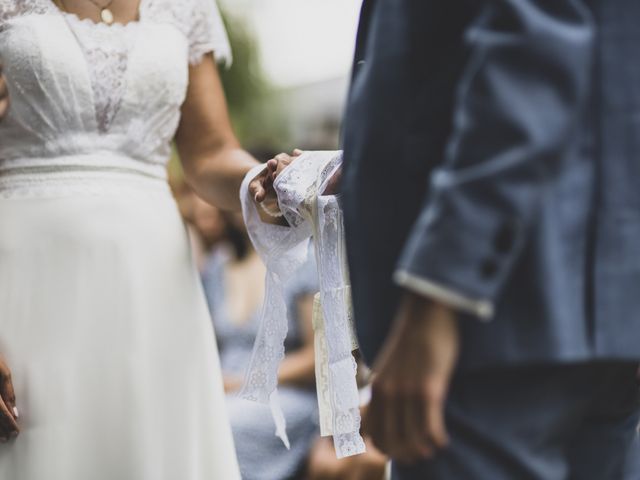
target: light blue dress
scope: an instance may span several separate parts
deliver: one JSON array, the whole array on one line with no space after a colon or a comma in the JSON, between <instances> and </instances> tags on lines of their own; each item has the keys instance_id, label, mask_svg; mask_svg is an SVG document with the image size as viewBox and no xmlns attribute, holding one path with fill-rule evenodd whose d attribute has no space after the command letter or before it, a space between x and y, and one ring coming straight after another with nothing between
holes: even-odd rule
<instances>
[{"instance_id":1,"label":"light blue dress","mask_svg":"<svg viewBox=\"0 0 640 480\"><path fill-rule=\"evenodd\" d=\"M227 395L227 405L243 480L285 480L295 478L303 467L312 443L319 434L316 390L280 386L278 392L287 423L287 431L291 444L291 450L287 450L275 434L275 427L268 406L255 403L238 398L235 394ZM210 308L219 346L222 369L225 374L242 377L249 362L259 325L259 312L255 312L244 325L233 324L226 308L226 297L224 277L225 267L232 258L226 249L218 249L207 261L202 273L203 284ZM319 290L315 263L311 255L307 264L286 287L286 298L289 315L289 330L285 346L287 354L303 346L297 303L302 296L315 294Z\"/></svg>"}]
</instances>

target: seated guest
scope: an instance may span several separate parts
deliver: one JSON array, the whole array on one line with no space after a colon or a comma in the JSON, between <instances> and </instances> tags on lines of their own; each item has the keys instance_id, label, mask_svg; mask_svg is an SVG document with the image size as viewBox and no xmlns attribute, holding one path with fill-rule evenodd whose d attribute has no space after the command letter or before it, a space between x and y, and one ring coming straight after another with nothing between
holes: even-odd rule
<instances>
[{"instance_id":1,"label":"seated guest","mask_svg":"<svg viewBox=\"0 0 640 480\"><path fill-rule=\"evenodd\" d=\"M243 480L283 480L297 478L304 466L312 443L318 436L317 402L314 386L314 361L312 321L313 297L318 290L316 269L311 257L308 264L293 281L287 285L286 293L289 315L289 329L286 345L286 356L279 369L279 396L286 420L291 447L289 452L275 435L275 427L268 406L242 400L235 396L242 384L244 372L249 362L259 326L259 314L264 295L265 268L249 241L241 217L222 213L224 224L223 241L211 250L203 265L202 278L218 341L227 397L227 404ZM218 242L219 230L214 220L220 213L202 201L197 201L194 210L194 222L206 245Z\"/></svg>"}]
</instances>

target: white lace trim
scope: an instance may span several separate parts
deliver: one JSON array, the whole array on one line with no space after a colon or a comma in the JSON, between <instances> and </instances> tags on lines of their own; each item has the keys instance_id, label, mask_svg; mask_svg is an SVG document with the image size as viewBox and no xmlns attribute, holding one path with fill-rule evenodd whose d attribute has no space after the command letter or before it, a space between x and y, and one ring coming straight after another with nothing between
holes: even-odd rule
<instances>
[{"instance_id":1,"label":"white lace trim","mask_svg":"<svg viewBox=\"0 0 640 480\"><path fill-rule=\"evenodd\" d=\"M159 23L163 22L173 24L185 35L189 42L189 64L198 64L206 54L215 52L216 60L228 66L232 60L232 54L226 30L217 4L215 0L190 0L190 7L185 7L184 3L174 0L141 0L141 17L145 20L151 20Z\"/></svg>"},{"instance_id":2,"label":"white lace trim","mask_svg":"<svg viewBox=\"0 0 640 480\"><path fill-rule=\"evenodd\" d=\"M261 324L247 373L246 382L240 393L241 397L271 405L278 435L287 443L284 418L277 402L277 371L284 354L284 341L287 331L286 308L283 292L283 285L306 259L309 238L314 235L320 283L320 308L315 309L314 325L318 355L317 370L320 374L317 379L322 430L323 435L333 435L338 458L365 452L365 445L360 433L359 395L356 380L356 363L352 355L355 343L351 324L350 291L345 261L342 214L335 196L320 196L325 181L342 161L341 155L331 152L307 152L280 175L275 185L281 209L291 227L282 227L262 223L255 205L248 192L248 183L258 174L261 166L246 175L241 192L243 212L251 240L267 266L267 285L266 298L261 314Z\"/></svg>"},{"instance_id":3,"label":"white lace trim","mask_svg":"<svg viewBox=\"0 0 640 480\"><path fill-rule=\"evenodd\" d=\"M80 154L51 158L21 158L0 161L0 198L29 198L56 197L80 194L102 194L117 191L128 191L133 189L166 191L168 187L166 170L163 165L155 165L142 163L138 160L124 156L110 153L101 154Z\"/></svg>"},{"instance_id":4,"label":"white lace trim","mask_svg":"<svg viewBox=\"0 0 640 480\"><path fill-rule=\"evenodd\" d=\"M137 36L139 23L133 22L126 25L116 24L109 26L103 23L97 24L89 19L81 19L73 14L64 14L65 19L76 37L85 55L92 86L96 119L99 131L104 134L108 131L119 110L126 92L126 76L128 65L129 54Z\"/></svg>"},{"instance_id":5,"label":"white lace trim","mask_svg":"<svg viewBox=\"0 0 640 480\"><path fill-rule=\"evenodd\" d=\"M54 4L49 1L37 0L0 0L0 22L7 21L12 18L32 14L45 14L55 12L56 8Z\"/></svg>"},{"instance_id":6,"label":"white lace trim","mask_svg":"<svg viewBox=\"0 0 640 480\"><path fill-rule=\"evenodd\" d=\"M142 175L135 170L115 169L79 169L63 169L56 171L51 170L45 171L4 172L0 171L0 199L59 198L73 196L95 196L128 194L132 193L141 194L161 194L170 195L170 190L166 181L160 178Z\"/></svg>"}]
</instances>

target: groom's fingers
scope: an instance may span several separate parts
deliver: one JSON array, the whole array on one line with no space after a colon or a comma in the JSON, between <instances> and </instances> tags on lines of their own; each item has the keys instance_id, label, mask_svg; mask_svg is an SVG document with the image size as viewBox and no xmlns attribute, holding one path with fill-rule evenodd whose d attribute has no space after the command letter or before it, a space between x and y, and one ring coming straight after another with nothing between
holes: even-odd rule
<instances>
[{"instance_id":1,"label":"groom's fingers","mask_svg":"<svg viewBox=\"0 0 640 480\"><path fill-rule=\"evenodd\" d=\"M426 429L429 436L435 447L441 449L447 447L449 440L446 430L444 414L444 399L439 396L432 395L426 407Z\"/></svg>"},{"instance_id":2,"label":"groom's fingers","mask_svg":"<svg viewBox=\"0 0 640 480\"><path fill-rule=\"evenodd\" d=\"M396 420L399 426L398 438L394 443L390 454L397 462L409 464L418 461L432 455L433 449L431 444L427 436L422 428L423 422L421 422L425 409L425 403L423 397L415 386L411 385L406 385L400 392L393 408L396 412Z\"/></svg>"},{"instance_id":3,"label":"groom's fingers","mask_svg":"<svg viewBox=\"0 0 640 480\"><path fill-rule=\"evenodd\" d=\"M427 434L422 427L425 423L425 418L427 409L426 400L418 385L416 390L408 401L408 407L406 411L405 421L407 432L406 436L410 452L415 460L422 459L431 456L434 452L433 444Z\"/></svg>"},{"instance_id":4,"label":"groom's fingers","mask_svg":"<svg viewBox=\"0 0 640 480\"><path fill-rule=\"evenodd\" d=\"M388 435L386 431L386 421L385 416L390 414L385 404L384 394L380 385L376 381L372 386L372 399L368 409L366 426L373 442L379 450L385 453L389 451Z\"/></svg>"}]
</instances>

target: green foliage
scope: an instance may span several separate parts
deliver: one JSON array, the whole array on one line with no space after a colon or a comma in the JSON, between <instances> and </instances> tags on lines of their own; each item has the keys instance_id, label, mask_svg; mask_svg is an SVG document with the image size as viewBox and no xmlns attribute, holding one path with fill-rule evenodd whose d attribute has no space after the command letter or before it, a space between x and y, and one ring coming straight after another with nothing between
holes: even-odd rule
<instances>
[{"instance_id":1,"label":"green foliage","mask_svg":"<svg viewBox=\"0 0 640 480\"><path fill-rule=\"evenodd\" d=\"M220 72L234 129L243 147L257 155L259 160L267 160L262 152L278 152L283 150L283 146L288 144L288 131L277 101L272 93L272 89L263 72L260 63L258 46L255 38L242 20L223 13L224 19L233 53L233 62L230 68L220 67ZM175 150L169 165L169 176L178 181L184 176Z\"/></svg>"},{"instance_id":2,"label":"green foliage","mask_svg":"<svg viewBox=\"0 0 640 480\"><path fill-rule=\"evenodd\" d=\"M239 19L223 14L233 51L233 65L227 69L221 68L221 75L228 103L230 115L237 135L245 148L263 151L271 149L280 150L288 137L286 124L283 120L282 113L274 99L271 86L265 77L260 64L258 45L255 38L244 22Z\"/></svg>"}]
</instances>

